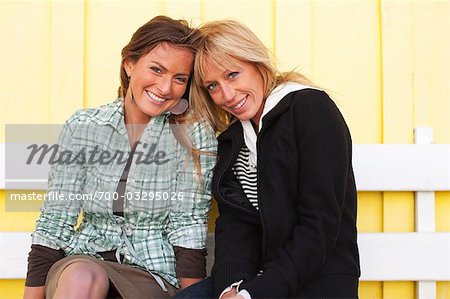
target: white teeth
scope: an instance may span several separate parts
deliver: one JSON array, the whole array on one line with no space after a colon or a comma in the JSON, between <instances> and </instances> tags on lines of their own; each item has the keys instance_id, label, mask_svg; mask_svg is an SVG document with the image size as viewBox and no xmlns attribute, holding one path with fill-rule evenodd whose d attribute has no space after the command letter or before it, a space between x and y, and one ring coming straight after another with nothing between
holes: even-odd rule
<instances>
[{"instance_id":1,"label":"white teeth","mask_svg":"<svg viewBox=\"0 0 450 299\"><path fill-rule=\"evenodd\" d=\"M161 102L161 103L166 101L166 99L162 98L161 98L157 96L151 92L150 91L146 91L146 92L152 100L159 102Z\"/></svg>"},{"instance_id":2,"label":"white teeth","mask_svg":"<svg viewBox=\"0 0 450 299\"><path fill-rule=\"evenodd\" d=\"M231 108L235 110L236 110L240 108L245 104L246 100L246 98L245 98L236 105Z\"/></svg>"}]
</instances>

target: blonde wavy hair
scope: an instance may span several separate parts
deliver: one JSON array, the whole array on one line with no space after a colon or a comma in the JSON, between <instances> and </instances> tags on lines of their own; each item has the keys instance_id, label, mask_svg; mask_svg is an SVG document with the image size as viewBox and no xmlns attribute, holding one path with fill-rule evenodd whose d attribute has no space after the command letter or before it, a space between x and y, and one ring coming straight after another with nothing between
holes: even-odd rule
<instances>
[{"instance_id":1,"label":"blonde wavy hair","mask_svg":"<svg viewBox=\"0 0 450 299\"><path fill-rule=\"evenodd\" d=\"M199 117L208 121L214 129L218 132L225 130L233 119L232 115L219 107L215 105L207 90L203 85L203 80L206 76L205 64L209 62L226 69L232 69L235 67L230 59L231 58L247 62L253 63L263 78L264 90L264 100L275 87L284 82L293 81L304 84L313 85L306 77L299 73L293 71L286 73L279 72L270 56L270 52L252 31L246 25L234 20L221 20L206 23L199 27L202 37L200 45L197 50L194 66L194 78L191 88L191 100L192 108Z\"/></svg>"}]
</instances>

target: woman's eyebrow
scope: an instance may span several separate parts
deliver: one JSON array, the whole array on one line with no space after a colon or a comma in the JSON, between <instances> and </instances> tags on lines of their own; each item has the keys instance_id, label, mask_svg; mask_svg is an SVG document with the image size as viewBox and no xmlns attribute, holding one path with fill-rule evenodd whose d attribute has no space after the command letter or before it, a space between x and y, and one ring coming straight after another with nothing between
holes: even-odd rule
<instances>
[{"instance_id":1,"label":"woman's eyebrow","mask_svg":"<svg viewBox=\"0 0 450 299\"><path fill-rule=\"evenodd\" d=\"M159 62L157 61L152 61L154 60L150 61L151 62L158 65L160 68L167 72L169 70L166 67ZM190 77L190 73L178 73L174 75L178 76L180 75Z\"/></svg>"}]
</instances>

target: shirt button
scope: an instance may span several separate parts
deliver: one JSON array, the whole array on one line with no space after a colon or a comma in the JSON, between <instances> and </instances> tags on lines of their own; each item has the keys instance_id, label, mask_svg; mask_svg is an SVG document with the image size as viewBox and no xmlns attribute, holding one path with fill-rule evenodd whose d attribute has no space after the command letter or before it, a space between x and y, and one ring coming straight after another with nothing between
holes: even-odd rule
<instances>
[{"instance_id":1,"label":"shirt button","mask_svg":"<svg viewBox=\"0 0 450 299\"><path fill-rule=\"evenodd\" d=\"M133 235L133 230L130 228L126 227L125 230L125 232L126 236L130 236Z\"/></svg>"}]
</instances>

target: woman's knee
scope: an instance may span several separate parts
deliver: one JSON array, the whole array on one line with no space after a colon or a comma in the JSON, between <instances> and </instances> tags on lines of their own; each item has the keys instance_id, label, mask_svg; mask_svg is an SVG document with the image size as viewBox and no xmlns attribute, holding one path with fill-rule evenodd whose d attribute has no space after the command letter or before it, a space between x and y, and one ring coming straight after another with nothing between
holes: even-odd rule
<instances>
[{"instance_id":1,"label":"woman's knee","mask_svg":"<svg viewBox=\"0 0 450 299\"><path fill-rule=\"evenodd\" d=\"M105 271L97 264L88 262L75 262L66 267L61 274L58 280L58 285L55 292L55 298L71 298L69 297L80 298L86 296L90 298L104 298L108 292L109 286L109 280Z\"/></svg>"}]
</instances>

